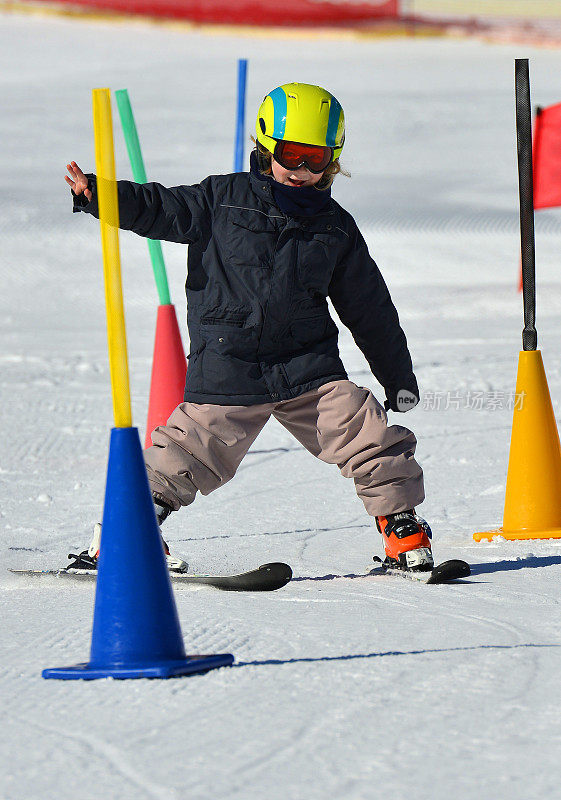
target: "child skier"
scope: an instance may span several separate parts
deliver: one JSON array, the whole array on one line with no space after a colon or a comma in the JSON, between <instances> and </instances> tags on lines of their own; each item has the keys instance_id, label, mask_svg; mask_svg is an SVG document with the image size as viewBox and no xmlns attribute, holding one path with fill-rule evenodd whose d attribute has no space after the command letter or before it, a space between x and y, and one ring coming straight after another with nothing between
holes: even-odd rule
<instances>
[{"instance_id":1,"label":"child skier","mask_svg":"<svg viewBox=\"0 0 561 800\"><path fill-rule=\"evenodd\" d=\"M389 426L384 409L369 390L350 381L338 353L338 329L330 317L327 299L331 300L342 322L348 327L386 394L385 410L406 411L418 403L419 394L406 341L386 285L351 215L330 196L345 138L344 113L335 97L319 86L292 82L270 91L259 108L249 173L210 176L197 185L166 188L156 183L118 182L120 227L150 238L188 244L187 304L190 351L184 399L164 425L155 429L145 460L159 525L172 512L192 503L198 490L205 496L231 479L267 420L273 415L313 456L338 466L344 477L353 478L357 492L382 535L388 564L406 570L428 570L434 567L427 525L413 510L424 498L422 470L414 458L416 440L412 432L400 425ZM95 175L85 175L74 161L67 166L75 210L98 216ZM93 543L72 566L95 568L99 544L99 527ZM166 545L169 569L184 570L187 564L170 556Z\"/></svg>"}]
</instances>

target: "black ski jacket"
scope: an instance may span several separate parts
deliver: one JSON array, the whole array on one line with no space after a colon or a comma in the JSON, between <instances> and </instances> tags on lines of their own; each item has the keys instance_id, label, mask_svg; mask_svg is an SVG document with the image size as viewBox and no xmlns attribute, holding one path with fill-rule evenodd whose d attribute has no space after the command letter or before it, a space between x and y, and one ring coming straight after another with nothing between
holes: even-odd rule
<instances>
[{"instance_id":1,"label":"black ski jacket","mask_svg":"<svg viewBox=\"0 0 561 800\"><path fill-rule=\"evenodd\" d=\"M273 200L270 185L252 173L210 176L197 185L167 188L157 183L118 182L120 227L148 238L189 244L186 288L190 350L185 393L185 401L230 405L248 405L290 399L333 380L348 378L337 348L338 330L328 311L328 297L368 361L373 374L389 394L403 388L419 394L406 339L384 281L351 215L332 199L326 211L311 217L290 218L281 212ZM95 175L88 175L93 198L89 204L83 194L74 198L74 210L98 216Z\"/></svg>"}]
</instances>

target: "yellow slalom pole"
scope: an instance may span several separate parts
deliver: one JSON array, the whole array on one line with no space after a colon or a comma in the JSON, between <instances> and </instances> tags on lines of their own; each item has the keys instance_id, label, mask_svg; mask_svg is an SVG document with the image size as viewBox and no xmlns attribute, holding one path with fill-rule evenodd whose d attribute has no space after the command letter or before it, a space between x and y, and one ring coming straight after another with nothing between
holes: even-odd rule
<instances>
[{"instance_id":1,"label":"yellow slalom pole","mask_svg":"<svg viewBox=\"0 0 561 800\"><path fill-rule=\"evenodd\" d=\"M110 90L105 88L92 89L94 130L99 211L103 260L110 369L115 428L132 427L132 421L126 336L122 287L118 228L119 224L118 201L116 180Z\"/></svg>"}]
</instances>

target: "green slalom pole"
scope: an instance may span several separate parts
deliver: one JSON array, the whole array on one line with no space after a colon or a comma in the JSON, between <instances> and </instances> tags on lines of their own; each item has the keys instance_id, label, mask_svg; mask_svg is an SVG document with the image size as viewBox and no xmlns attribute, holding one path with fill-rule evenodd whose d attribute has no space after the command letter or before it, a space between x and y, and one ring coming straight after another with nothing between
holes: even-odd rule
<instances>
[{"instance_id":1,"label":"green slalom pole","mask_svg":"<svg viewBox=\"0 0 561 800\"><path fill-rule=\"evenodd\" d=\"M115 90L115 95L124 135L133 175L135 182L143 184L147 182L147 178L136 126L127 89ZM160 241L148 239L148 246L158 294L160 305L170 305L171 301L166 270Z\"/></svg>"}]
</instances>

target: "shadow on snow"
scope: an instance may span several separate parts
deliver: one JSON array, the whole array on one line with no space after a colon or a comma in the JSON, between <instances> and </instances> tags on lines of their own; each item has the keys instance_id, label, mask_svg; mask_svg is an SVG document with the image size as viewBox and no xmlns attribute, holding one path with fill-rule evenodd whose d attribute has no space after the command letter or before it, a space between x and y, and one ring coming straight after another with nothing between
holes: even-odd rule
<instances>
[{"instance_id":1,"label":"shadow on snow","mask_svg":"<svg viewBox=\"0 0 561 800\"><path fill-rule=\"evenodd\" d=\"M512 560L505 560L494 562L471 565L471 571L473 576L481 574L486 574L504 571L511 571L529 568L539 568L561 564L561 556L529 556Z\"/></svg>"},{"instance_id":2,"label":"shadow on snow","mask_svg":"<svg viewBox=\"0 0 561 800\"><path fill-rule=\"evenodd\" d=\"M528 643L524 644L502 645L481 645L460 647L425 649L406 651L397 651L375 652L363 654L351 654L335 656L308 657L285 659L270 659L259 661L235 662L231 668L254 666L274 666L301 663L332 662L380 658L390 656L410 656L437 653L442 653L484 650L512 650L530 648L560 648L561 644L539 644Z\"/></svg>"}]
</instances>

